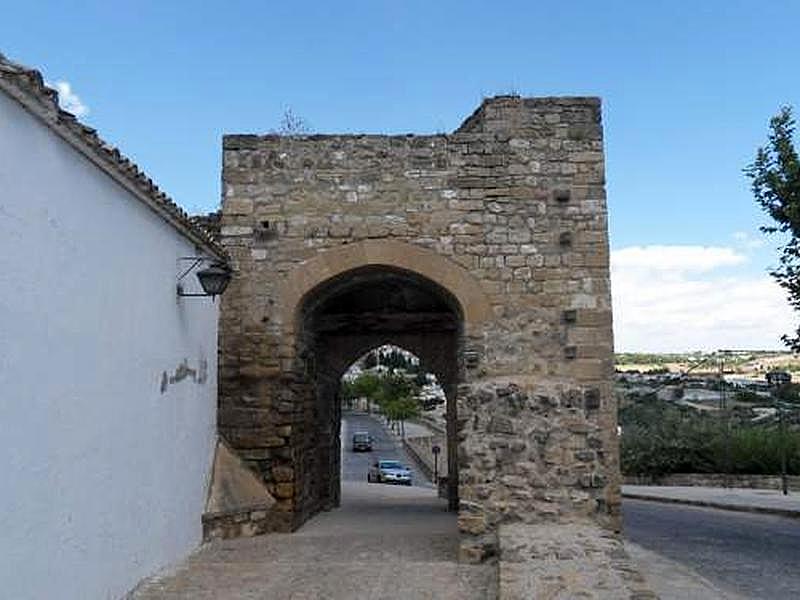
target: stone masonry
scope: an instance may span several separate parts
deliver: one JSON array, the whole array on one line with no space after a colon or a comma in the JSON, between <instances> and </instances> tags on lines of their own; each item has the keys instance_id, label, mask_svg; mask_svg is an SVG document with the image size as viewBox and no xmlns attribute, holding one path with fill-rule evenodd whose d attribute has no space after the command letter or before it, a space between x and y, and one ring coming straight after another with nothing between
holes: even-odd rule
<instances>
[{"instance_id":1,"label":"stone masonry","mask_svg":"<svg viewBox=\"0 0 800 600\"><path fill-rule=\"evenodd\" d=\"M497 532L503 524L548 525L587 523L613 531L619 528L619 475L615 404L611 391L612 345L606 203L600 100L593 98L525 98L504 96L487 99L452 135L227 135L223 142L223 198L220 239L232 258L235 276L221 303L219 434L259 476L276 500L268 520L272 530L291 531L315 513L338 503L338 377L363 353L381 343L396 343L414 352L443 378L448 399L448 461L459 503L462 560L480 562L499 553Z\"/></svg>"}]
</instances>

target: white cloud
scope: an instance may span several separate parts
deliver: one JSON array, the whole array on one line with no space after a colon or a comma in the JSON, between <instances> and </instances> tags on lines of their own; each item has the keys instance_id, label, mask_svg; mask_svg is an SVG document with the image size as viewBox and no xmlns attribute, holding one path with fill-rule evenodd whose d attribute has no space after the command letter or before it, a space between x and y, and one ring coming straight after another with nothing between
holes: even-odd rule
<instances>
[{"instance_id":1,"label":"white cloud","mask_svg":"<svg viewBox=\"0 0 800 600\"><path fill-rule=\"evenodd\" d=\"M615 341L618 351L660 351L709 350L728 348L781 348L780 335L794 331L798 319L787 303L783 290L766 274L754 276L738 273L732 268L744 264L748 259L731 248L692 246L645 246L626 248L612 252L612 291L614 303ZM728 266L723 274L714 271Z\"/></svg>"},{"instance_id":2,"label":"white cloud","mask_svg":"<svg viewBox=\"0 0 800 600\"><path fill-rule=\"evenodd\" d=\"M82 117L88 115L89 109L81 100L79 96L72 91L71 84L66 81L58 81L53 84L47 84L51 87L57 90L59 95L59 104L61 108L73 114L77 117Z\"/></svg>"},{"instance_id":3,"label":"white cloud","mask_svg":"<svg viewBox=\"0 0 800 600\"><path fill-rule=\"evenodd\" d=\"M614 266L621 268L641 268L658 271L682 271L705 272L721 267L741 265L748 259L731 248L722 247L684 245L654 245L652 246L635 246L622 249L613 253Z\"/></svg>"},{"instance_id":4,"label":"white cloud","mask_svg":"<svg viewBox=\"0 0 800 600\"><path fill-rule=\"evenodd\" d=\"M737 244L748 250L760 248L764 246L765 242L763 238L753 237L750 233L742 231L735 231L732 235Z\"/></svg>"}]
</instances>

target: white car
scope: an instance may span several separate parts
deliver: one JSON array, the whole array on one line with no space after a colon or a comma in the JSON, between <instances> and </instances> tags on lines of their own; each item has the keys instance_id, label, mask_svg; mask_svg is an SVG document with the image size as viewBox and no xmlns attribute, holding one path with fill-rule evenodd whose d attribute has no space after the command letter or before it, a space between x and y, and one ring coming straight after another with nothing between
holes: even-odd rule
<instances>
[{"instance_id":1,"label":"white car","mask_svg":"<svg viewBox=\"0 0 800 600\"><path fill-rule=\"evenodd\" d=\"M378 460L373 465L368 472L367 479L368 482L389 483L393 483L412 486L412 478L410 469L398 461L394 460Z\"/></svg>"}]
</instances>

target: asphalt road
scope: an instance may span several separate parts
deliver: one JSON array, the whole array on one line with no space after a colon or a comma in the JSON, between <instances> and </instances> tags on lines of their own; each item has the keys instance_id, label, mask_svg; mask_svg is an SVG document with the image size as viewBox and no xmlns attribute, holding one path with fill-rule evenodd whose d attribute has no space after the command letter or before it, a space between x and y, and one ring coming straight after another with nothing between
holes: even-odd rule
<instances>
[{"instance_id":1,"label":"asphalt road","mask_svg":"<svg viewBox=\"0 0 800 600\"><path fill-rule=\"evenodd\" d=\"M724 590L729 590L732 597L777 600L800 598L800 520L705 508L625 499L623 503L623 512L625 535L631 542L681 564L698 573ZM376 418L362 413L342 413L342 481L365 481L370 464L379 458L400 460L412 469L414 486L432 487L395 439ZM367 431L374 437L373 452L352 453L352 434L357 431Z\"/></svg>"},{"instance_id":2,"label":"asphalt road","mask_svg":"<svg viewBox=\"0 0 800 600\"><path fill-rule=\"evenodd\" d=\"M800 520L764 515L626 499L623 503L624 535L634 543L685 565L721 587L746 597L772 600L800 598Z\"/></svg>"},{"instance_id":3,"label":"asphalt road","mask_svg":"<svg viewBox=\"0 0 800 600\"><path fill-rule=\"evenodd\" d=\"M433 487L395 439L391 436L377 419L364 413L353 413L343 412L341 436L342 444L342 481L361 481L365 482L370 465L378 459L399 460L412 470L412 486L432 488ZM358 431L367 431L373 436L373 452L352 452L352 434ZM389 484L374 484L378 485L391 485Z\"/></svg>"}]
</instances>

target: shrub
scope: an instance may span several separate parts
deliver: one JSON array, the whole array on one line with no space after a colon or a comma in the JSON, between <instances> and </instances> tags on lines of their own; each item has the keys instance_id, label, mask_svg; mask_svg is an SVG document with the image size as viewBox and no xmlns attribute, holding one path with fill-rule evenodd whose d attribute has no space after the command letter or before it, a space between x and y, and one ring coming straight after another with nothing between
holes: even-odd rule
<instances>
[{"instance_id":1,"label":"shrub","mask_svg":"<svg viewBox=\"0 0 800 600\"><path fill-rule=\"evenodd\" d=\"M783 432L775 425L754 425L743 421L739 422L708 415L687 407L675 406L658 400L652 395L638 398L620 410L619 419L622 429L620 450L623 474L659 477L672 473L698 473L779 474L782 448L786 444L787 470L790 474L800 474L800 432L790 430Z\"/></svg>"}]
</instances>

